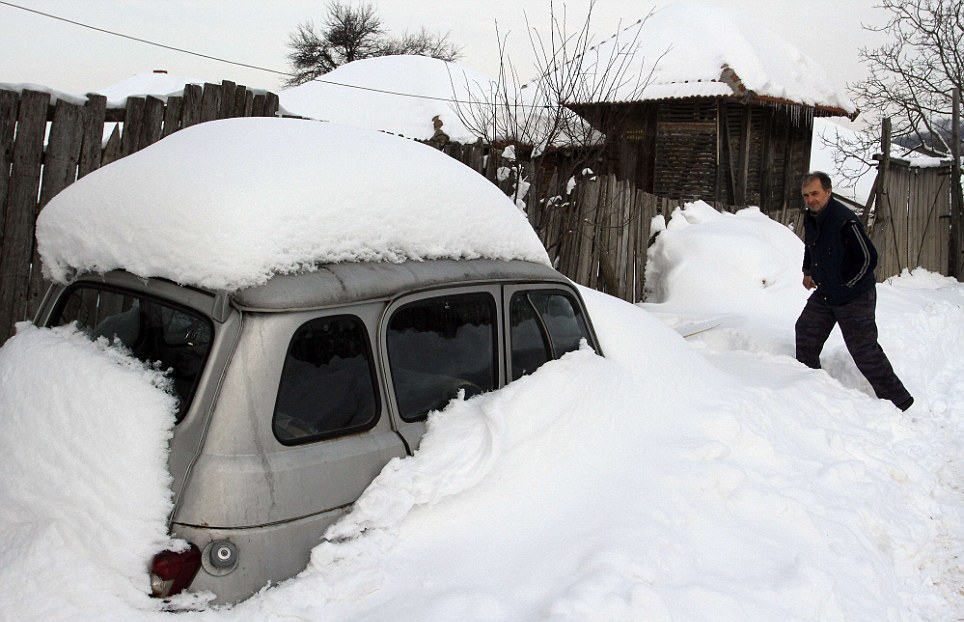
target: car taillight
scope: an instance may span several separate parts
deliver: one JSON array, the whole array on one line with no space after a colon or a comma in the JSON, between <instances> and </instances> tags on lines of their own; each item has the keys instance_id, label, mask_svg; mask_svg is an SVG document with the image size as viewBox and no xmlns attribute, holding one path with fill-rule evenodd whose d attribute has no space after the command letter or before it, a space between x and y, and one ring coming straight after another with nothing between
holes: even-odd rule
<instances>
[{"instance_id":1,"label":"car taillight","mask_svg":"<svg viewBox=\"0 0 964 622\"><path fill-rule=\"evenodd\" d=\"M151 565L151 582L152 596L161 598L170 596L181 592L189 586L201 565L201 553L196 545L190 544L189 548L180 552L164 551L154 556Z\"/></svg>"}]
</instances>

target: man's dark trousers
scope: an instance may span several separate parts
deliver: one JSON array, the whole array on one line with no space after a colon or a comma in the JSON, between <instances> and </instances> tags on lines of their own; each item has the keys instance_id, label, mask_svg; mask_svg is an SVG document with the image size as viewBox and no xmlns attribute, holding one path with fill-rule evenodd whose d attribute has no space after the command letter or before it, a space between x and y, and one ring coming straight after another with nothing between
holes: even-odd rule
<instances>
[{"instance_id":1,"label":"man's dark trousers","mask_svg":"<svg viewBox=\"0 0 964 622\"><path fill-rule=\"evenodd\" d=\"M871 385L878 398L890 400L898 407L912 398L894 372L891 364L877 341L878 335L875 319L876 290L872 288L848 303L840 305L828 305L816 291L811 295L796 324L796 359L815 370L820 368L819 355L835 324L839 324L847 348L860 371Z\"/></svg>"}]
</instances>

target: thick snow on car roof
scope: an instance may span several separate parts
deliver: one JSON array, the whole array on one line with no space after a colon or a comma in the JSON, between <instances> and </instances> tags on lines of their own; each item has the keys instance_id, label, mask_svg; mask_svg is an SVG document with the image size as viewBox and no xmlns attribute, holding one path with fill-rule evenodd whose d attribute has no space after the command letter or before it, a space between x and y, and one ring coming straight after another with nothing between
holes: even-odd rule
<instances>
[{"instance_id":1,"label":"thick snow on car roof","mask_svg":"<svg viewBox=\"0 0 964 622\"><path fill-rule=\"evenodd\" d=\"M445 259L516 259L548 264L548 255L524 216L498 188L464 165L430 147L405 139L367 130L305 120L258 118L215 121L179 131L144 150L96 171L64 190L45 207L38 220L37 239L46 277L64 283L78 272L123 269L140 276L167 278L182 284L231 290L262 284L273 274L304 272L324 263Z\"/></svg>"}]
</instances>

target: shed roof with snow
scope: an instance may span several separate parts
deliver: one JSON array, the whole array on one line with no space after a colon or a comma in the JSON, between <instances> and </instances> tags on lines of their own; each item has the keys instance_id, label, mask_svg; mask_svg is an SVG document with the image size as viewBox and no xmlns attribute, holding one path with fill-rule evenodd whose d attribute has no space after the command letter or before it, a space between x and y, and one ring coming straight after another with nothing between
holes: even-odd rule
<instances>
[{"instance_id":1,"label":"shed roof with snow","mask_svg":"<svg viewBox=\"0 0 964 622\"><path fill-rule=\"evenodd\" d=\"M835 86L824 69L808 55L763 25L747 17L710 5L693 2L684 2L660 9L591 49L582 58L584 71L604 79L612 79L612 71L605 77L613 59L630 59L622 75L633 78L607 89L603 101L614 103L700 97L740 97L810 107L816 116L856 116L857 110L853 102Z\"/></svg>"}]
</instances>

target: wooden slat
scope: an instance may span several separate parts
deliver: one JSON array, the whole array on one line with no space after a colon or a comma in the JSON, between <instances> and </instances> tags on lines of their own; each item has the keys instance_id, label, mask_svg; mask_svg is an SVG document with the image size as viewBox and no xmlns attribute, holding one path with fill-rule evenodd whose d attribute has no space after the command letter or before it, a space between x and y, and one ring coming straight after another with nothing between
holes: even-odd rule
<instances>
[{"instance_id":1,"label":"wooden slat","mask_svg":"<svg viewBox=\"0 0 964 622\"><path fill-rule=\"evenodd\" d=\"M219 98L219 105L217 118L222 119L230 118L234 116L235 98L235 93L237 89L237 84L231 81L225 80L221 83Z\"/></svg>"},{"instance_id":2,"label":"wooden slat","mask_svg":"<svg viewBox=\"0 0 964 622\"><path fill-rule=\"evenodd\" d=\"M4 90L0 90L0 243L2 243L9 181L10 168L12 160L16 123L20 97L18 92Z\"/></svg>"},{"instance_id":3,"label":"wooden slat","mask_svg":"<svg viewBox=\"0 0 964 622\"><path fill-rule=\"evenodd\" d=\"M115 125L113 130L104 147L102 154L101 166L104 166L122 157L121 136L121 129L119 125Z\"/></svg>"},{"instance_id":4,"label":"wooden slat","mask_svg":"<svg viewBox=\"0 0 964 622\"><path fill-rule=\"evenodd\" d=\"M56 102L54 119L51 124L45 159L40 196L40 208L46 205L51 198L76 179L84 130L84 107L61 99Z\"/></svg>"},{"instance_id":5,"label":"wooden slat","mask_svg":"<svg viewBox=\"0 0 964 622\"><path fill-rule=\"evenodd\" d=\"M205 83L203 89L201 101L201 116L200 121L205 122L217 119L220 106L220 94L221 90L220 85L209 83Z\"/></svg>"},{"instance_id":6,"label":"wooden slat","mask_svg":"<svg viewBox=\"0 0 964 622\"><path fill-rule=\"evenodd\" d=\"M253 98L252 111L251 116L255 117L259 117L264 116L266 98L264 94L255 94Z\"/></svg>"},{"instance_id":7,"label":"wooden slat","mask_svg":"<svg viewBox=\"0 0 964 622\"><path fill-rule=\"evenodd\" d=\"M51 125L43 169L38 213L56 195L76 180L78 166L83 138L86 112L83 106L70 103L62 99L57 101L54 115ZM42 276L40 256L34 247L31 263L32 267L27 294L27 317L33 317L48 286Z\"/></svg>"},{"instance_id":8,"label":"wooden slat","mask_svg":"<svg viewBox=\"0 0 964 622\"><path fill-rule=\"evenodd\" d=\"M164 112L163 127L161 137L165 137L181 129L180 125L183 112L183 97L176 96L172 96L167 98L166 106L164 108Z\"/></svg>"},{"instance_id":9,"label":"wooden slat","mask_svg":"<svg viewBox=\"0 0 964 622\"><path fill-rule=\"evenodd\" d=\"M577 216L574 228L574 234L575 242L574 246L575 256L573 260L575 267L575 281L588 287L593 280L595 251L594 246L594 227L587 223L593 223L595 207L600 203L600 197L604 192L604 182L588 184L586 193L581 196L577 206Z\"/></svg>"},{"instance_id":10,"label":"wooden slat","mask_svg":"<svg viewBox=\"0 0 964 622\"><path fill-rule=\"evenodd\" d=\"M85 116L82 143L78 165L78 179L99 168L102 163L102 146L106 113L106 96L93 94L89 95L85 107Z\"/></svg>"},{"instance_id":11,"label":"wooden slat","mask_svg":"<svg viewBox=\"0 0 964 622\"><path fill-rule=\"evenodd\" d=\"M148 96L145 101L141 127L138 142L138 150L143 149L160 140L162 135L164 115L165 102L152 96Z\"/></svg>"},{"instance_id":12,"label":"wooden slat","mask_svg":"<svg viewBox=\"0 0 964 622\"><path fill-rule=\"evenodd\" d=\"M40 185L43 144L46 128L47 108L50 97L47 93L24 90L21 95L11 167L4 231L4 241L0 249L0 345L13 333L14 323L25 319L26 302L33 245L33 234L37 212L37 199Z\"/></svg>"},{"instance_id":13,"label":"wooden slat","mask_svg":"<svg viewBox=\"0 0 964 622\"><path fill-rule=\"evenodd\" d=\"M127 101L121 139L121 153L122 157L135 152L140 148L138 143L140 139L144 113L145 101L144 97L129 97Z\"/></svg>"},{"instance_id":14,"label":"wooden slat","mask_svg":"<svg viewBox=\"0 0 964 622\"><path fill-rule=\"evenodd\" d=\"M262 116L268 117L272 117L276 116L280 108L280 101L278 95L268 92L265 97L265 102Z\"/></svg>"},{"instance_id":15,"label":"wooden slat","mask_svg":"<svg viewBox=\"0 0 964 622\"><path fill-rule=\"evenodd\" d=\"M186 128L202 121L202 117L201 108L203 93L201 86L194 84L185 85L183 100L180 128Z\"/></svg>"},{"instance_id":16,"label":"wooden slat","mask_svg":"<svg viewBox=\"0 0 964 622\"><path fill-rule=\"evenodd\" d=\"M234 93L234 102L231 116L236 117L245 117L250 115L245 114L245 106L249 92L249 91L244 85L238 85Z\"/></svg>"},{"instance_id":17,"label":"wooden slat","mask_svg":"<svg viewBox=\"0 0 964 622\"><path fill-rule=\"evenodd\" d=\"M632 301L633 283L632 273L634 236L632 236L632 193L629 184L622 184L619 199L619 213L617 235L618 233L616 255L619 259L620 263L618 267L619 289L619 296L625 300Z\"/></svg>"}]
</instances>

